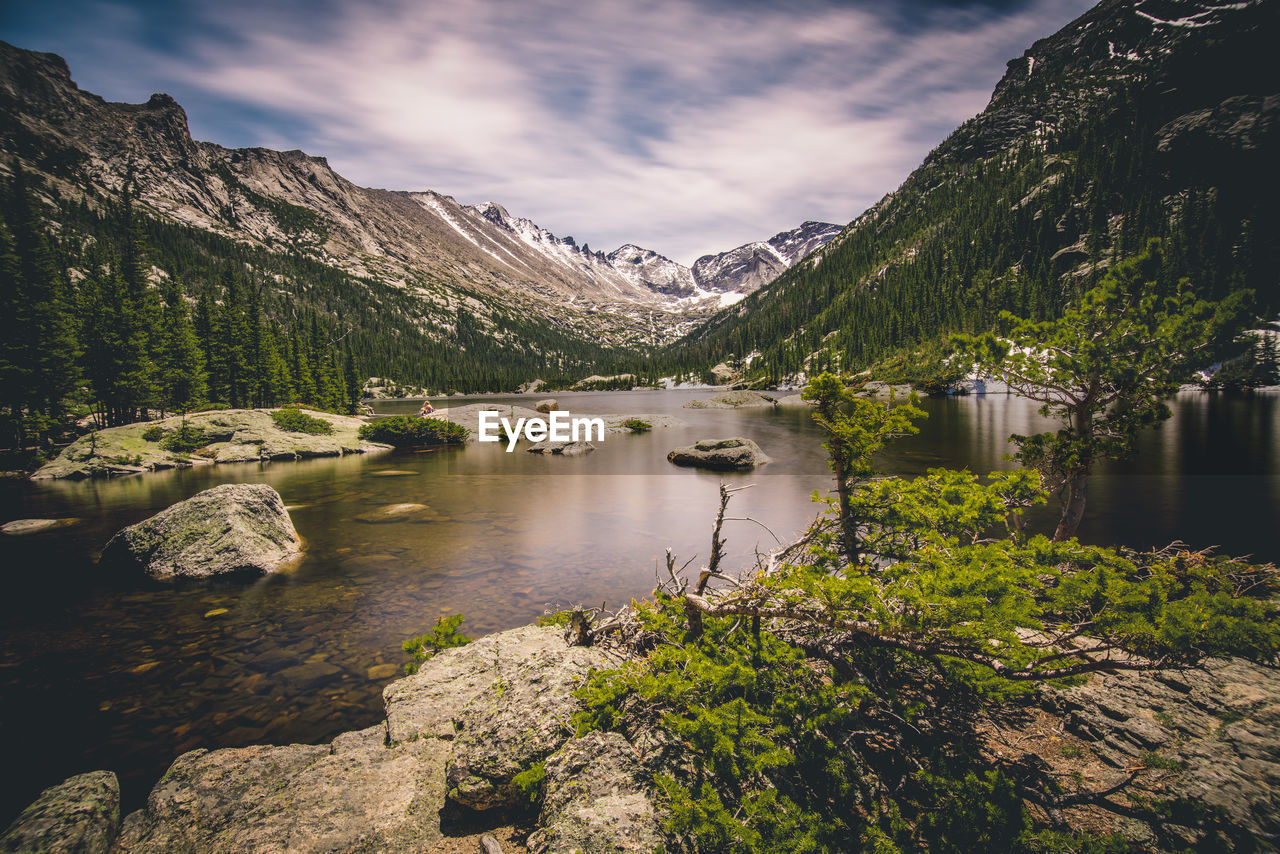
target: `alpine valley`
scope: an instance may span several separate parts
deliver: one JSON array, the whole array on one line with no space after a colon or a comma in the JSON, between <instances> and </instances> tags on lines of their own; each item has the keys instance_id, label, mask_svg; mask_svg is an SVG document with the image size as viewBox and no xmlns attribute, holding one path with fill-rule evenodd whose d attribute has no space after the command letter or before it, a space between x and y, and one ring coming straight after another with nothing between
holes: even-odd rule
<instances>
[{"instance_id":1,"label":"alpine valley","mask_svg":"<svg viewBox=\"0 0 1280 854\"><path fill-rule=\"evenodd\" d=\"M60 224L64 239L94 235L113 224L101 214L128 183L148 232L153 277L178 276L194 291L206 280L217 281L227 267L248 268L250 280L269 284L277 302L317 309L332 326L347 328L366 372L437 387L448 382L471 391L503 386L520 376L590 372L628 354L669 343L712 313L743 298L834 237L840 227L819 221L683 266L649 249L627 244L605 254L553 233L493 202L467 205L433 190L405 192L357 187L330 168L325 158L260 148L232 149L191 139L184 110L169 96L158 94L141 105L113 103L77 88L63 59L0 43L0 129L7 172L19 162ZM458 371L445 354L460 347L469 363L506 364L511 370ZM384 358L374 340L391 332L398 355Z\"/></svg>"}]
</instances>

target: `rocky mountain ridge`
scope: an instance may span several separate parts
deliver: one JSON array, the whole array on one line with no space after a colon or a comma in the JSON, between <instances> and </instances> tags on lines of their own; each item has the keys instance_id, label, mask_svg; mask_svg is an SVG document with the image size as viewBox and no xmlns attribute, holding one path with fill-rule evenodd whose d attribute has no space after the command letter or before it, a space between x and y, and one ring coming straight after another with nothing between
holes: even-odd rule
<instances>
[{"instance_id":1,"label":"rocky mountain ridge","mask_svg":"<svg viewBox=\"0 0 1280 854\"><path fill-rule=\"evenodd\" d=\"M1280 269L1280 203L1265 187L1275 185L1280 158L1280 80L1269 57L1280 31L1280 6L1264 0L1106 0L1011 61L985 110L956 129L904 182L798 265L686 336L685 359L711 365L760 350L752 368L780 378L831 365L857 371L888 355L958 329L989 327L1001 309L1050 315L1066 296L1095 281L1112 263L1141 251L1150 237L1162 239L1167 259L1163 275L1170 283L1186 276L1206 296L1220 298L1235 288L1254 290L1258 312L1273 314L1280 306L1275 270Z\"/></svg>"},{"instance_id":2,"label":"rocky mountain ridge","mask_svg":"<svg viewBox=\"0 0 1280 854\"><path fill-rule=\"evenodd\" d=\"M606 254L580 247L571 237L561 238L492 202L467 206L437 191L406 192L359 187L335 172L324 157L262 148L231 149L191 139L184 109L168 95L155 95L140 105L111 103L78 87L61 57L31 52L0 42L0 138L3 148L65 196L92 194L110 198L132 174L142 203L160 217L280 253L299 253L360 278L376 279L404 291L421 306L420 325L427 334L448 335L460 310L495 328L503 313L540 319L570 335L618 346L645 347L668 342L729 300L739 298L782 269L787 252L763 265L739 264L701 275L650 250L628 245ZM809 235L800 243L815 246L822 238ZM742 253L742 247L713 259Z\"/></svg>"}]
</instances>

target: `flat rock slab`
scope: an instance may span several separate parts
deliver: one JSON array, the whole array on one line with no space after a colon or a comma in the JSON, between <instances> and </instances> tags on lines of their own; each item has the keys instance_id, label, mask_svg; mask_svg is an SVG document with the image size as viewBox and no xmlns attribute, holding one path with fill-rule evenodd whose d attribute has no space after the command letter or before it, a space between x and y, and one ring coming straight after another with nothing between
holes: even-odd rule
<instances>
[{"instance_id":1,"label":"flat rock slab","mask_svg":"<svg viewBox=\"0 0 1280 854\"><path fill-rule=\"evenodd\" d=\"M530 839L530 848L537 854L605 854L609 852L652 852L664 849L664 842L648 776L636 758L635 749L618 733L593 732L581 737L570 740L546 760L545 792L539 829Z\"/></svg>"},{"instance_id":2,"label":"flat rock slab","mask_svg":"<svg viewBox=\"0 0 1280 854\"><path fill-rule=\"evenodd\" d=\"M17 536L37 533L75 525L81 520L71 517L58 519L24 519L11 521L0 527L0 533L13 536Z\"/></svg>"},{"instance_id":3,"label":"flat rock slab","mask_svg":"<svg viewBox=\"0 0 1280 854\"><path fill-rule=\"evenodd\" d=\"M734 409L748 407L771 407L777 405L777 401L774 397L755 391L743 390L725 392L708 399L693 400L684 404L684 408L697 409Z\"/></svg>"},{"instance_id":4,"label":"flat rock slab","mask_svg":"<svg viewBox=\"0 0 1280 854\"><path fill-rule=\"evenodd\" d=\"M713 440L700 440L693 445L674 449L668 455L668 460L677 465L716 470L744 470L768 463L770 459L752 440L741 437Z\"/></svg>"},{"instance_id":5,"label":"flat rock slab","mask_svg":"<svg viewBox=\"0 0 1280 854\"><path fill-rule=\"evenodd\" d=\"M103 550L102 562L140 565L154 580L203 579L232 575L268 575L300 557L301 542L278 492L265 484L225 484L204 491L116 534Z\"/></svg>"},{"instance_id":6,"label":"flat rock slab","mask_svg":"<svg viewBox=\"0 0 1280 854\"><path fill-rule=\"evenodd\" d=\"M120 829L120 797L118 780L113 772L96 771L71 777L62 783L47 789L19 815L0 839L0 852L20 854L64 854L69 851L78 854L107 854Z\"/></svg>"},{"instance_id":7,"label":"flat rock slab","mask_svg":"<svg viewBox=\"0 0 1280 854\"><path fill-rule=\"evenodd\" d=\"M1280 825L1280 671L1238 659L1210 661L1201 669L1176 672L1095 676L1083 685L1047 692L1047 703L1064 718L1068 730L1094 743L1097 754L1114 766L1125 768L1141 762L1142 755L1153 752L1186 765L1185 770L1170 775L1167 784L1172 793L1222 809L1233 821L1255 833L1272 831Z\"/></svg>"},{"instance_id":8,"label":"flat rock slab","mask_svg":"<svg viewBox=\"0 0 1280 854\"><path fill-rule=\"evenodd\" d=\"M150 794L145 808L128 816L117 847L119 852L227 852L276 851L301 852L372 851L402 852L423 851L442 841L438 813L444 805L443 771L449 744L433 738L391 747L384 745L385 729L377 726L339 736L329 745L254 746L213 751L195 750L178 758Z\"/></svg>"}]
</instances>

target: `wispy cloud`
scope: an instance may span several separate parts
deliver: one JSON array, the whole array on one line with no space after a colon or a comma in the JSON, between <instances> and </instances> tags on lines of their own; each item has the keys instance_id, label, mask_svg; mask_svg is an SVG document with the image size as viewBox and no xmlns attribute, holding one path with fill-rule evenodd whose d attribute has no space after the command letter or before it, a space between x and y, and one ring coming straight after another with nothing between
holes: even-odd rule
<instances>
[{"instance_id":1,"label":"wispy cloud","mask_svg":"<svg viewBox=\"0 0 1280 854\"><path fill-rule=\"evenodd\" d=\"M723 4L686 0L580 3L566 0L261 4L233 1L180 8L169 25L126 5L86 2L63 47L82 86L108 86L113 97L132 83L172 91L186 104L195 135L218 142L293 147L328 156L332 165L357 183L401 189L435 188L469 202L493 199L561 234L572 234L600 249L634 241L686 262L815 218L845 223L895 186L949 130L982 108L1008 60L1086 9L1087 0L1034 0L1015 9L911 3L851 5L821 2ZM39 32L39 17L32 11L18 30ZM86 56L88 74L77 69L77 50Z\"/></svg>"}]
</instances>

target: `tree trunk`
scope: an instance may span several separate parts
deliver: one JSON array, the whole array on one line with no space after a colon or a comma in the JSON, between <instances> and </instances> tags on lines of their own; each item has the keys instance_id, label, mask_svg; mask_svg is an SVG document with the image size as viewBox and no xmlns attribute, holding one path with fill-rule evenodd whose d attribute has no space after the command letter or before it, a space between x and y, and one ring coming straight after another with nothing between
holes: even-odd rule
<instances>
[{"instance_id":1,"label":"tree trunk","mask_svg":"<svg viewBox=\"0 0 1280 854\"><path fill-rule=\"evenodd\" d=\"M1080 443L1080 459L1075 469L1066 481L1067 496L1059 523L1052 538L1054 542L1061 542L1075 536L1084 517L1087 499L1087 483L1092 465L1092 449L1090 445L1092 437L1093 425L1092 415L1085 404L1073 414L1073 428Z\"/></svg>"},{"instance_id":2,"label":"tree trunk","mask_svg":"<svg viewBox=\"0 0 1280 854\"><path fill-rule=\"evenodd\" d=\"M851 566L859 564L860 559L860 551L857 533L857 523L852 511L852 487L850 483L843 455L844 448L836 448L833 453L834 469L836 480L842 545L847 559Z\"/></svg>"},{"instance_id":3,"label":"tree trunk","mask_svg":"<svg viewBox=\"0 0 1280 854\"><path fill-rule=\"evenodd\" d=\"M1087 474L1079 474L1071 479L1067 485L1067 497L1060 520L1052 539L1056 542L1066 541L1075 535L1084 517L1087 495Z\"/></svg>"}]
</instances>

